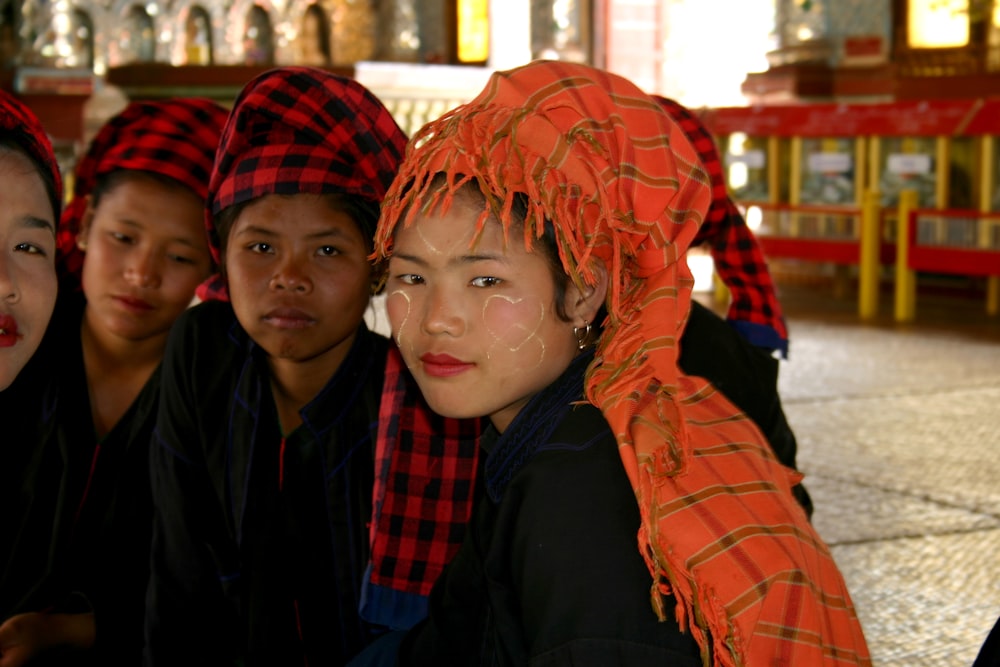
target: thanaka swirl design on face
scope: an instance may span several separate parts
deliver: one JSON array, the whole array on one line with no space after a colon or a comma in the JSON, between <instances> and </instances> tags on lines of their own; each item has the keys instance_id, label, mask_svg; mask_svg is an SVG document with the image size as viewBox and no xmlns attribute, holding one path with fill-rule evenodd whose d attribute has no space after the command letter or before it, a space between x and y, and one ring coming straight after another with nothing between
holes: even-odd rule
<instances>
[{"instance_id":1,"label":"thanaka swirl design on face","mask_svg":"<svg viewBox=\"0 0 1000 667\"><path fill-rule=\"evenodd\" d=\"M482 308L482 318L485 329L495 341L486 352L487 359L492 359L494 350L498 348L511 353L524 351L525 346L533 342L538 344L538 360L533 364L522 366L523 370L528 370L539 365L544 360L546 349L544 340L537 335L545 319L546 311L544 304L538 303L538 318L533 327L529 327L520 319L508 317L509 309L523 305L526 311L532 304L525 303L523 298L514 298L503 295L493 295L487 299ZM509 323L506 330L500 331L495 328L495 324L491 324L491 318L494 322ZM499 312L492 319L489 311L503 308L504 303L508 306L507 312ZM526 359L526 353L519 358Z\"/></svg>"}]
</instances>

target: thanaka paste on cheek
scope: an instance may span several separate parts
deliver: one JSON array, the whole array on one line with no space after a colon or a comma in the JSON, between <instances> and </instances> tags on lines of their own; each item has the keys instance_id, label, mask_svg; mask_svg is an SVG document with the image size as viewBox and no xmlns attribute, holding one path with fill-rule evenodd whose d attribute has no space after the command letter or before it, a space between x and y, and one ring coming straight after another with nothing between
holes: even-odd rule
<instances>
[{"instance_id":1,"label":"thanaka paste on cheek","mask_svg":"<svg viewBox=\"0 0 1000 667\"><path fill-rule=\"evenodd\" d=\"M404 350L403 332L409 321L412 310L412 306L409 295L404 290L396 290L386 295L386 309L395 341L400 350Z\"/></svg>"},{"instance_id":2,"label":"thanaka paste on cheek","mask_svg":"<svg viewBox=\"0 0 1000 667\"><path fill-rule=\"evenodd\" d=\"M544 305L534 300L528 301L522 298L516 299L500 295L493 295L483 304L482 317L485 329L493 340L487 351L487 358L492 359L495 353L518 354L518 364L517 369L526 371L538 367L544 359L546 350L545 341L537 334L545 320L546 312Z\"/></svg>"}]
</instances>

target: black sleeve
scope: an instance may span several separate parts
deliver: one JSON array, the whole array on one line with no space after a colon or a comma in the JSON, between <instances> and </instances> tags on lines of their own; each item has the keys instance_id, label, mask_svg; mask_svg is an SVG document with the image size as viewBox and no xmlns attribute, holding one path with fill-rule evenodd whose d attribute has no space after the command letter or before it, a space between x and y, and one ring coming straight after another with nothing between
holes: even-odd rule
<instances>
[{"instance_id":1,"label":"black sleeve","mask_svg":"<svg viewBox=\"0 0 1000 667\"><path fill-rule=\"evenodd\" d=\"M99 541L77 557L76 569L80 572L80 588L92 602L96 626L95 654L101 664L136 664L142 655L144 598L149 575L149 553L151 534L151 504L148 474L148 452L158 404L160 375L158 370L149 380L119 425L102 441L91 479L91 488L86 501L78 512L77 526L87 526ZM117 430L127 425L127 430Z\"/></svg>"},{"instance_id":2,"label":"black sleeve","mask_svg":"<svg viewBox=\"0 0 1000 667\"><path fill-rule=\"evenodd\" d=\"M990 631L984 642L980 648L972 667L996 667L1000 662L1000 618Z\"/></svg>"},{"instance_id":3,"label":"black sleeve","mask_svg":"<svg viewBox=\"0 0 1000 667\"><path fill-rule=\"evenodd\" d=\"M150 470L153 506L153 530L150 579L146 599L144 664L148 666L167 665L235 665L240 655L238 612L223 592L227 573L220 570L220 563L236 561L221 551L235 548L224 539L229 533L219 496L209 471L207 451L218 444L210 441L205 420L227 420L230 394L221 380L232 371L221 351L229 342L225 331L215 326L198 326L205 305L214 308L220 304L203 304L186 312L173 326L162 367L161 399L150 451Z\"/></svg>"}]
</instances>

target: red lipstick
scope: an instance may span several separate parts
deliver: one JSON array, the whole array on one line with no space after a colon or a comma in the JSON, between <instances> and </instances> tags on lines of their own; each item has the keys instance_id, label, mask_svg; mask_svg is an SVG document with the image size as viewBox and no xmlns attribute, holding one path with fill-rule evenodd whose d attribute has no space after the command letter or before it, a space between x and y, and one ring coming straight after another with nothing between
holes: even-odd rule
<instances>
[{"instance_id":1,"label":"red lipstick","mask_svg":"<svg viewBox=\"0 0 1000 667\"><path fill-rule=\"evenodd\" d=\"M18 332L18 328L16 320L12 315L0 315L0 347L10 347L16 344L21 337Z\"/></svg>"},{"instance_id":2,"label":"red lipstick","mask_svg":"<svg viewBox=\"0 0 1000 667\"><path fill-rule=\"evenodd\" d=\"M452 377L472 368L474 364L462 361L447 354L436 354L426 353L420 357L424 372L429 376L434 377Z\"/></svg>"}]
</instances>

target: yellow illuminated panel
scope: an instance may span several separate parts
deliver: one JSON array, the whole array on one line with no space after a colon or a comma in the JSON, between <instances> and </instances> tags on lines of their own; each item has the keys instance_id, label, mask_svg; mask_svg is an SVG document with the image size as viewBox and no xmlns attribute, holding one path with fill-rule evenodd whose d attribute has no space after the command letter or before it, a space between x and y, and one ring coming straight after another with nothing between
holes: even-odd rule
<instances>
[{"instance_id":1,"label":"yellow illuminated panel","mask_svg":"<svg viewBox=\"0 0 1000 667\"><path fill-rule=\"evenodd\" d=\"M488 0L458 0L458 19L457 23L458 43L458 61L463 62L483 62L487 60L489 55L489 35Z\"/></svg>"},{"instance_id":2,"label":"yellow illuminated panel","mask_svg":"<svg viewBox=\"0 0 1000 667\"><path fill-rule=\"evenodd\" d=\"M969 41L969 0L909 0L908 11L908 39L910 48L944 48L965 46Z\"/></svg>"}]
</instances>

